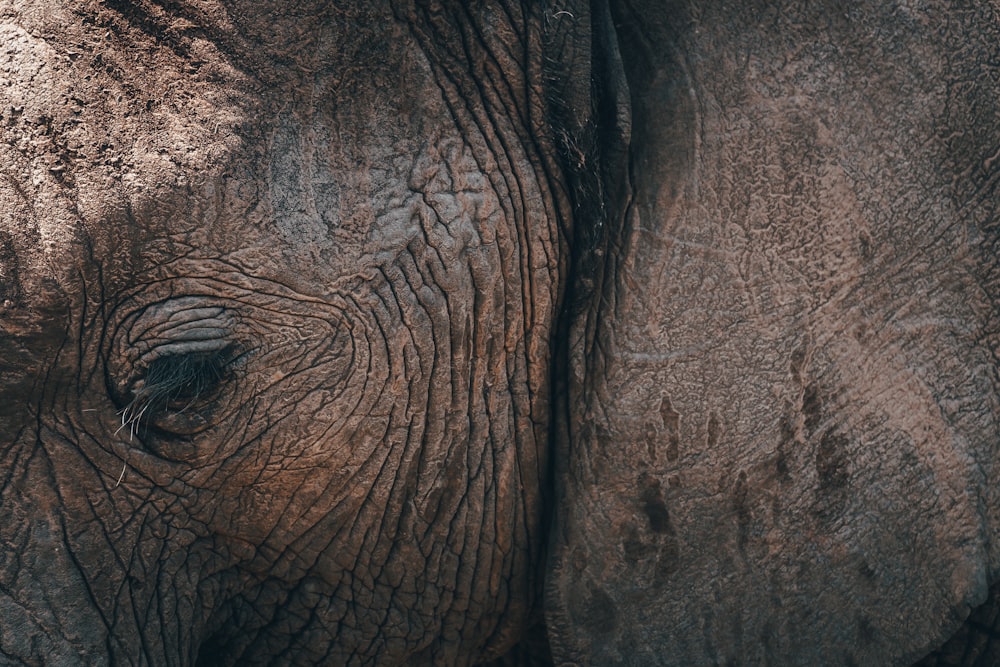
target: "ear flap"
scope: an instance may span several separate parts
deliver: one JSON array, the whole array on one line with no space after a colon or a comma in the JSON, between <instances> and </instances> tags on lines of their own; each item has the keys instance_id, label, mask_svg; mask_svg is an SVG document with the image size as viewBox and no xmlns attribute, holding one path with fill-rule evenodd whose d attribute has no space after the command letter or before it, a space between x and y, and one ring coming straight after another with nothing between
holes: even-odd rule
<instances>
[{"instance_id":1,"label":"ear flap","mask_svg":"<svg viewBox=\"0 0 1000 667\"><path fill-rule=\"evenodd\" d=\"M567 231L573 250L573 275L570 279L569 304L572 310L585 303L598 286L595 282L609 237L609 228L619 224L627 206L629 188L628 151L631 133L631 100L616 34L607 0L593 0L588 3L562 3L549 11L546 60L550 70L549 102L573 204L572 229ZM578 38L585 31L590 39Z\"/></svg>"},{"instance_id":2,"label":"ear flap","mask_svg":"<svg viewBox=\"0 0 1000 667\"><path fill-rule=\"evenodd\" d=\"M597 20L594 25L594 66L597 109L597 137L601 158L601 174L607 199L619 204L624 204L627 197L629 174L628 156L632 129L632 107L629 88L615 28L607 0L594 0L593 5Z\"/></svg>"}]
</instances>

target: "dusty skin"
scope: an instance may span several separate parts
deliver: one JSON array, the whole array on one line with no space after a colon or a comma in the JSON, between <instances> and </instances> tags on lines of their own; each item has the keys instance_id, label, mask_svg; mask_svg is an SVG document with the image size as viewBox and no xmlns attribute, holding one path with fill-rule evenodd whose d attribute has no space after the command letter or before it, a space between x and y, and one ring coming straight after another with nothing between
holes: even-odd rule
<instances>
[{"instance_id":1,"label":"dusty skin","mask_svg":"<svg viewBox=\"0 0 1000 667\"><path fill-rule=\"evenodd\" d=\"M363 665L999 665L1000 221L1000 10L995 3L620 2L161 0L0 0L0 665Z\"/></svg>"}]
</instances>

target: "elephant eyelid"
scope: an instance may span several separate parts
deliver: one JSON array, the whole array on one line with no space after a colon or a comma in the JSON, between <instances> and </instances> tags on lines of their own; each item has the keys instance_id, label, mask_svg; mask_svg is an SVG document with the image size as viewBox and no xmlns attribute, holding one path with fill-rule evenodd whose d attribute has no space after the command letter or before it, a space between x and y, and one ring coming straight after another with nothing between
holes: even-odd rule
<instances>
[{"instance_id":1,"label":"elephant eyelid","mask_svg":"<svg viewBox=\"0 0 1000 667\"><path fill-rule=\"evenodd\" d=\"M149 365L144 378L142 391L151 399L155 396L168 402L180 398L195 400L219 385L225 377L229 362L228 355L223 351L194 352L185 354L172 353L158 357Z\"/></svg>"},{"instance_id":2,"label":"elephant eyelid","mask_svg":"<svg viewBox=\"0 0 1000 667\"><path fill-rule=\"evenodd\" d=\"M143 357L152 359L139 365L144 369L130 388L131 399L121 412L122 427L128 427L130 434L135 436L146 423L158 426L162 417L204 407L219 395L222 387L230 380L246 356L239 346L233 344L208 346L175 343L163 345Z\"/></svg>"}]
</instances>

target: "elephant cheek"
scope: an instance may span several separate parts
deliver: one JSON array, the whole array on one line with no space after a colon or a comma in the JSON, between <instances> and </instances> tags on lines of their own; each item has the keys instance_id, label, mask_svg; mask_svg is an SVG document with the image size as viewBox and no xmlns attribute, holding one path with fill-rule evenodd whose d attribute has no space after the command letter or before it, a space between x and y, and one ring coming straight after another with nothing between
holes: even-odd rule
<instances>
[{"instance_id":1,"label":"elephant cheek","mask_svg":"<svg viewBox=\"0 0 1000 667\"><path fill-rule=\"evenodd\" d=\"M87 549L78 543L79 534L89 528L59 509L53 466L44 453L36 450L34 457L22 455L31 448L16 445L3 450L3 469L10 474L0 490L0 512L4 518L0 523L0 650L7 664L105 664L108 655L111 615L97 603L94 581L78 566ZM117 564L103 558L103 576L120 581L122 574ZM113 655L134 654L135 647L116 646ZM138 643L138 633L133 626L130 633Z\"/></svg>"},{"instance_id":2,"label":"elephant cheek","mask_svg":"<svg viewBox=\"0 0 1000 667\"><path fill-rule=\"evenodd\" d=\"M76 571L64 543L51 539L56 531L43 521L20 527L18 531L4 530L0 540L9 545L11 540L27 540L30 546L20 565L6 563L3 568L4 592L0 594L0 615L4 620L0 630L0 644L5 659L20 664L77 664L82 656L97 656L105 653L107 630L100 621L100 614L84 602L88 597L86 585Z\"/></svg>"}]
</instances>

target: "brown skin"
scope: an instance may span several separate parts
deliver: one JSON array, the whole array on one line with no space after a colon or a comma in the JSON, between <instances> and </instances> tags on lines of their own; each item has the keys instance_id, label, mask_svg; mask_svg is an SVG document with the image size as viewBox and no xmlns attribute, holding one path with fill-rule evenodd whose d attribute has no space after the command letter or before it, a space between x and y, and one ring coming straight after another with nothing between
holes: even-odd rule
<instances>
[{"instance_id":1,"label":"brown skin","mask_svg":"<svg viewBox=\"0 0 1000 667\"><path fill-rule=\"evenodd\" d=\"M547 604L550 637L557 662L600 665L801 664L909 664L941 644L985 597L1000 568L998 497L1000 274L997 183L1000 178L1000 15L988 2L968 11L941 1L915 9L880 3L664 3L635 0L613 5L633 119L625 197L609 196L609 231L592 298L571 326L566 418L556 455L558 491ZM997 614L988 607L931 664L997 664L996 649L985 648Z\"/></svg>"},{"instance_id":2,"label":"brown skin","mask_svg":"<svg viewBox=\"0 0 1000 667\"><path fill-rule=\"evenodd\" d=\"M545 664L549 650L538 620L538 593L549 540L546 618L555 662L586 664L908 664L955 636L925 664L995 664L988 637L998 615L992 597L959 627L997 578L998 306L998 21L994 8L790 7L772 3L523 3L265 3L240 0L58 2L0 2L0 514L0 661L30 664ZM554 471L555 524L544 513Z\"/></svg>"},{"instance_id":3,"label":"brown skin","mask_svg":"<svg viewBox=\"0 0 1000 667\"><path fill-rule=\"evenodd\" d=\"M560 297L569 206L560 175L542 68L549 57L539 8L494 5L480 17L457 4L356 3L357 7L276 3L0 3L2 25L0 231L2 477L0 489L0 644L5 660L30 664L380 664L475 664L502 655L527 631L537 599L549 417L550 344ZM569 55L576 35L559 37Z\"/></svg>"}]
</instances>

